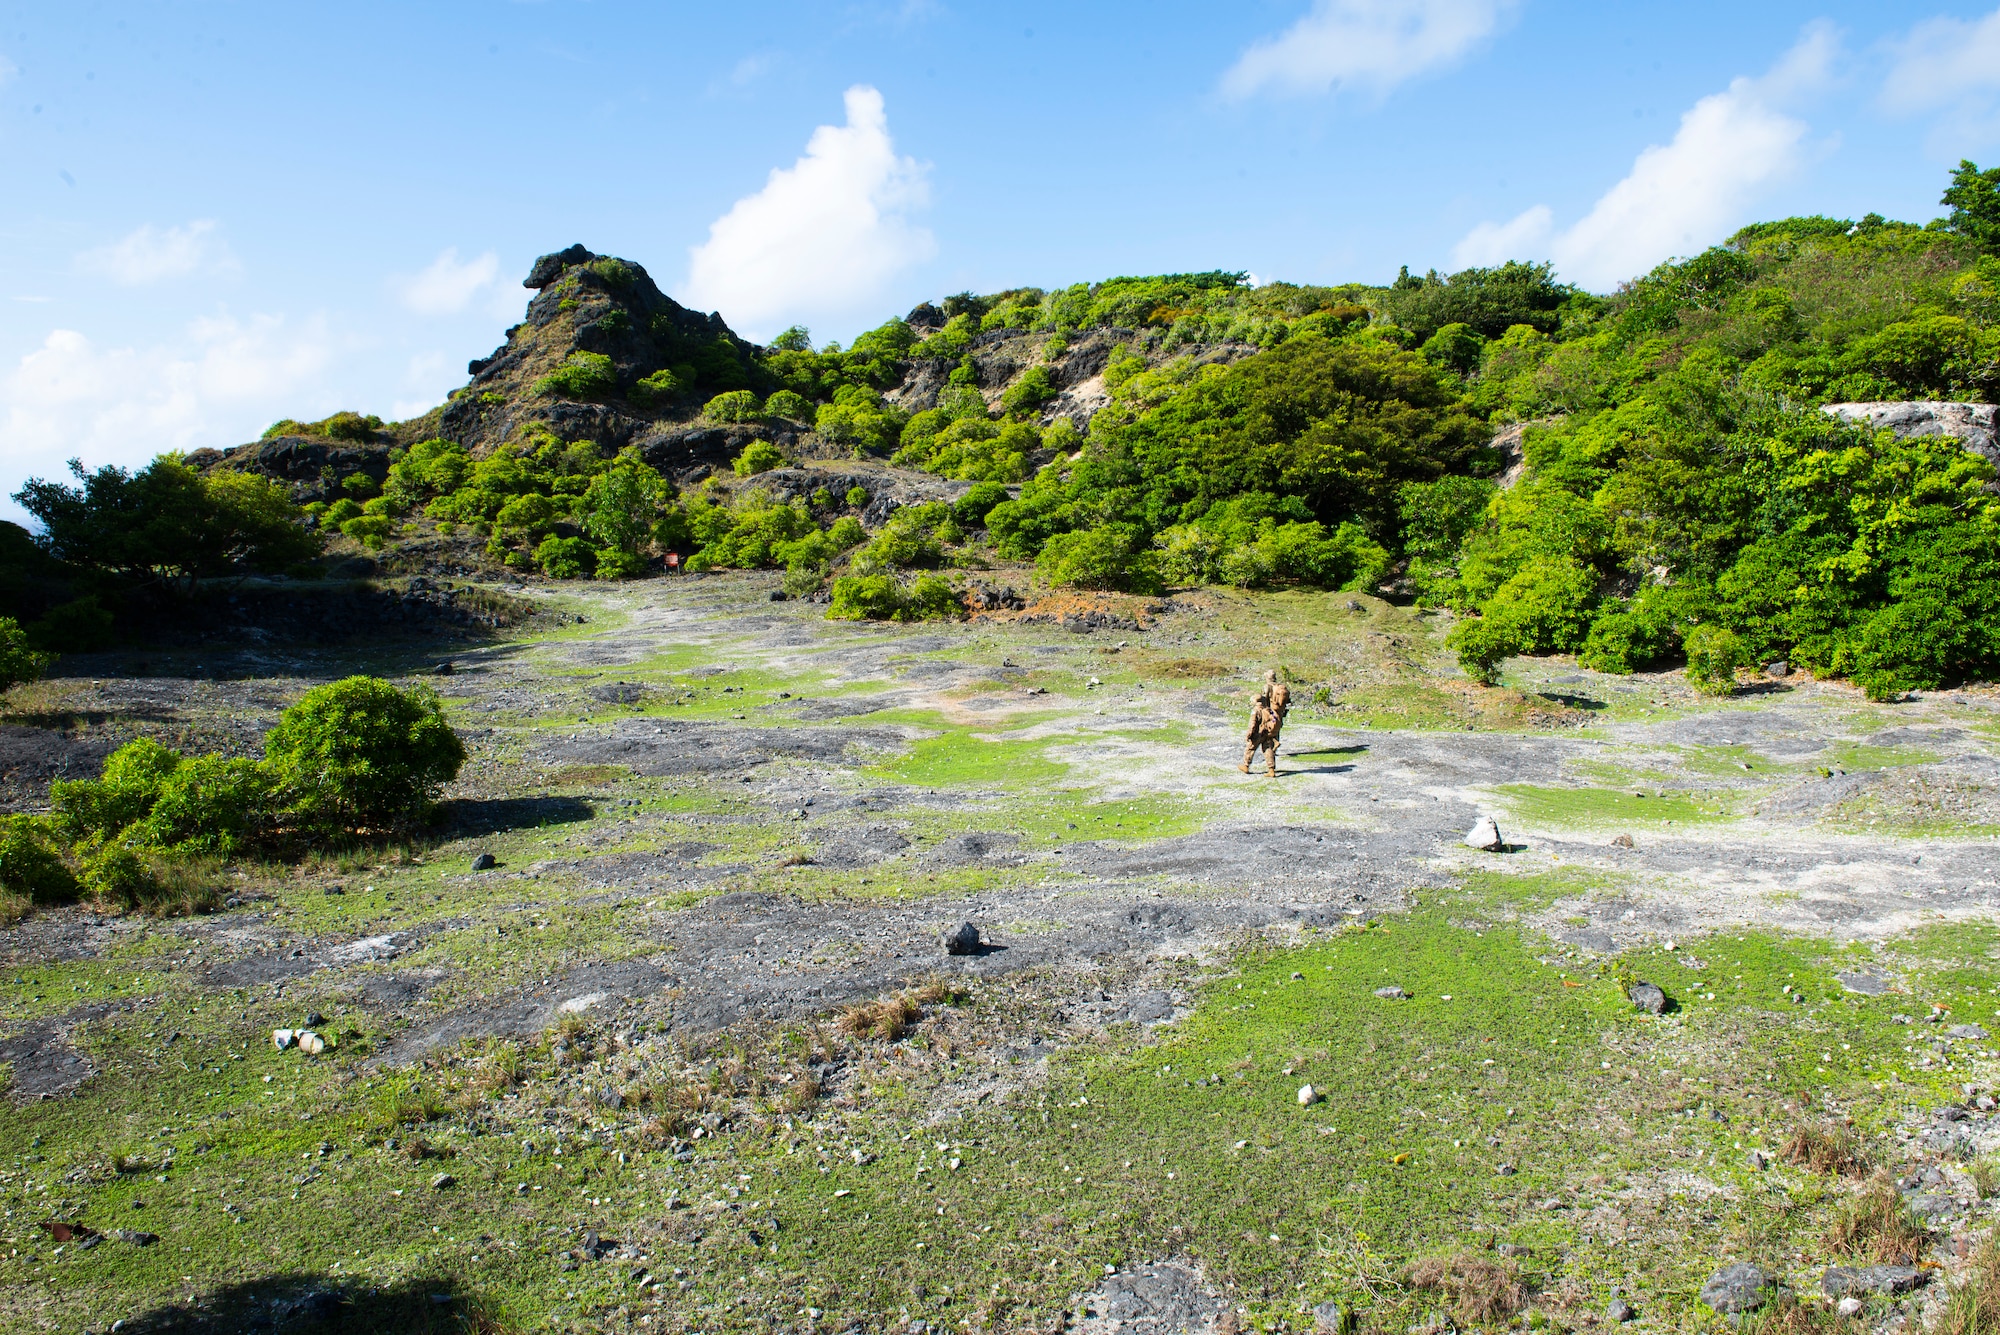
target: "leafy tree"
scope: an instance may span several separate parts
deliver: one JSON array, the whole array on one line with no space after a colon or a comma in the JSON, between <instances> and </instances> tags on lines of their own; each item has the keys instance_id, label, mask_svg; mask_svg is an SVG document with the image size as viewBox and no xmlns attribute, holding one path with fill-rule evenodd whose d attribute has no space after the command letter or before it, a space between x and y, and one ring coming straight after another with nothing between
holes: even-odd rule
<instances>
[{"instance_id":1,"label":"leafy tree","mask_svg":"<svg viewBox=\"0 0 2000 1335\"><path fill-rule=\"evenodd\" d=\"M602 549L620 554L613 564L624 568L626 558L637 558L640 548L649 541L662 509L672 498L672 486L654 469L643 462L635 448L627 447L607 468L593 476L578 505L577 516L584 533Z\"/></svg>"},{"instance_id":2,"label":"leafy tree","mask_svg":"<svg viewBox=\"0 0 2000 1335\"><path fill-rule=\"evenodd\" d=\"M1972 240L1985 250L2000 250L2000 168L1982 170L1971 160L1961 160L1940 200L1952 210L1945 221L1948 229Z\"/></svg>"},{"instance_id":3,"label":"leafy tree","mask_svg":"<svg viewBox=\"0 0 2000 1335\"><path fill-rule=\"evenodd\" d=\"M445 718L436 692L421 686L404 690L376 678L356 676L313 688L283 714L266 739L265 764L281 815L302 829L326 834L407 827L425 817L443 786L456 778L467 753Z\"/></svg>"},{"instance_id":4,"label":"leafy tree","mask_svg":"<svg viewBox=\"0 0 2000 1335\"><path fill-rule=\"evenodd\" d=\"M1702 624L1689 629L1683 638L1687 661L1685 674L1690 684L1700 693L1721 696L1733 694L1736 688L1735 673L1738 668L1747 665L1747 656L1740 638L1726 628L1712 624Z\"/></svg>"},{"instance_id":5,"label":"leafy tree","mask_svg":"<svg viewBox=\"0 0 2000 1335\"><path fill-rule=\"evenodd\" d=\"M1575 288L1556 282L1552 265L1510 261L1495 268L1471 268L1442 278L1434 272L1421 279L1412 279L1406 270L1385 296L1388 309L1397 324L1421 344L1452 323L1465 326L1468 332L1487 339L1497 338L1512 326L1526 325L1546 334L1558 331L1562 309L1578 296Z\"/></svg>"},{"instance_id":6,"label":"leafy tree","mask_svg":"<svg viewBox=\"0 0 2000 1335\"><path fill-rule=\"evenodd\" d=\"M87 474L79 461L70 461L77 486L32 478L13 498L41 523L43 549L72 566L191 593L201 580L246 570L278 571L318 554L319 542L304 526L302 512L279 485L262 476L220 469L201 474L175 455L161 455L137 475L109 465Z\"/></svg>"}]
</instances>

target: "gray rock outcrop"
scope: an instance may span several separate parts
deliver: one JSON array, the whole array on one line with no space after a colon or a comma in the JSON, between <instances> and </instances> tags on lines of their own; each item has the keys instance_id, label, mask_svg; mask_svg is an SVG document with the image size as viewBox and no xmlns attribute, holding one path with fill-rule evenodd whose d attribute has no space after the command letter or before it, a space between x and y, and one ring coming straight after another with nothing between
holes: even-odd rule
<instances>
[{"instance_id":1,"label":"gray rock outcrop","mask_svg":"<svg viewBox=\"0 0 2000 1335\"><path fill-rule=\"evenodd\" d=\"M1969 450L2000 464L2000 429L1996 429L1996 405L1945 401L1881 401L1827 404L1820 409L1825 414L1856 425L1891 429L1899 439L1943 434L1960 440Z\"/></svg>"}]
</instances>

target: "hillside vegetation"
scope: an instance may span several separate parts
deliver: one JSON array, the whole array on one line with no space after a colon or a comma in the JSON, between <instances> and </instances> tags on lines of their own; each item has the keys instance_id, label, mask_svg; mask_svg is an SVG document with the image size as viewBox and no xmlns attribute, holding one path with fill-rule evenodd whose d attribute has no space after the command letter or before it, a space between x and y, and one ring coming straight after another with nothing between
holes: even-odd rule
<instances>
[{"instance_id":1,"label":"hillside vegetation","mask_svg":"<svg viewBox=\"0 0 2000 1335\"><path fill-rule=\"evenodd\" d=\"M205 573L252 568L312 576L312 548L380 549L419 537L473 545L478 559L555 578L631 578L658 570L669 552L694 569L784 567L794 594L832 587L835 615L953 615L964 606L948 577L905 586L906 573L1029 564L1046 585L1147 592L1178 584L1385 590L1462 616L1452 641L1468 673L1490 682L1510 655L1566 653L1613 673L1687 663L1694 680L1726 692L1737 666L1779 658L1861 682L1878 697L1992 673L2000 656L2000 562L1991 464L1947 436L1895 439L1818 413L1829 401L1990 398L2000 381L2000 174L1965 163L1944 196L1951 214L1928 225L1809 217L1748 226L1720 247L1668 263L1601 298L1560 283L1546 264L1400 276L1387 287L1258 285L1224 271L951 296L839 346L793 328L761 348L660 293L642 267L576 247L536 261L528 316L441 409L406 424L342 413L312 424L289 420L240 450L29 485L19 497L48 531L0 542L0 588L43 649L88 647L124 599L189 594ZM950 482L945 499L892 494L914 472ZM874 486L814 464L875 459ZM203 537L184 561L160 535L175 525ZM273 507L299 506L293 540L273 535ZM165 527L135 510L151 495L178 516Z\"/></svg>"}]
</instances>

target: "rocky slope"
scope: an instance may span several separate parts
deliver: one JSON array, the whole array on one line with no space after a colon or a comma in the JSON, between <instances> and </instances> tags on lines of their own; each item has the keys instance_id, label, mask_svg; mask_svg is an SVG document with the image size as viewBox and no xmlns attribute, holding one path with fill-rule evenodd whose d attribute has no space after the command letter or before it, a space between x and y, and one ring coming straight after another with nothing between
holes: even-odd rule
<instances>
[{"instance_id":1,"label":"rocky slope","mask_svg":"<svg viewBox=\"0 0 2000 1335\"><path fill-rule=\"evenodd\" d=\"M719 313L695 313L663 294L641 265L576 246L537 259L523 284L534 292L523 319L492 354L468 363L469 381L436 410L352 440L284 432L228 451L197 451L197 464L252 470L295 485L303 497L333 496L333 480L357 472L386 477L389 449L436 436L454 440L481 457L499 444L545 430L567 441L592 441L608 453L633 445L660 471L678 476L725 464L754 439L770 440L795 459L848 456L846 448L820 440L810 422L773 418L751 423L716 423L701 417L701 405L715 394L744 387L764 393L774 387L758 361L765 350L735 335ZM979 335L969 355L980 393L994 404L1032 366L1042 362L1059 395L1043 409L1044 425L1066 416L1082 428L1108 400L1102 375L1114 347L1130 339L1130 330L1092 330L1045 362L1048 334L996 329ZM956 358L910 359L884 398L911 413L936 405L957 363ZM608 359L608 384L579 394L560 383L562 369L595 358ZM1255 353L1251 344L1227 343L1178 349L1198 362L1231 362ZM924 302L906 320L920 338L945 323L939 308ZM677 389L656 393L647 381L669 372Z\"/></svg>"}]
</instances>

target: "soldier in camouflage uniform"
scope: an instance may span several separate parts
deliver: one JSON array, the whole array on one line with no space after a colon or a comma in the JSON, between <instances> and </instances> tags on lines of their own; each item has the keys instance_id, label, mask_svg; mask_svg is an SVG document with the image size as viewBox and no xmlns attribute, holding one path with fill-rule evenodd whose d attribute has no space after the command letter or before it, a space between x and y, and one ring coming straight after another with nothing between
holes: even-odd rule
<instances>
[{"instance_id":1,"label":"soldier in camouflage uniform","mask_svg":"<svg viewBox=\"0 0 2000 1335\"><path fill-rule=\"evenodd\" d=\"M1289 692L1285 684L1279 680L1277 671L1267 671L1264 685L1256 699L1249 730L1246 737L1246 751L1239 771L1247 774L1259 750L1267 750L1267 777L1277 777L1276 756L1282 728L1288 710Z\"/></svg>"}]
</instances>

